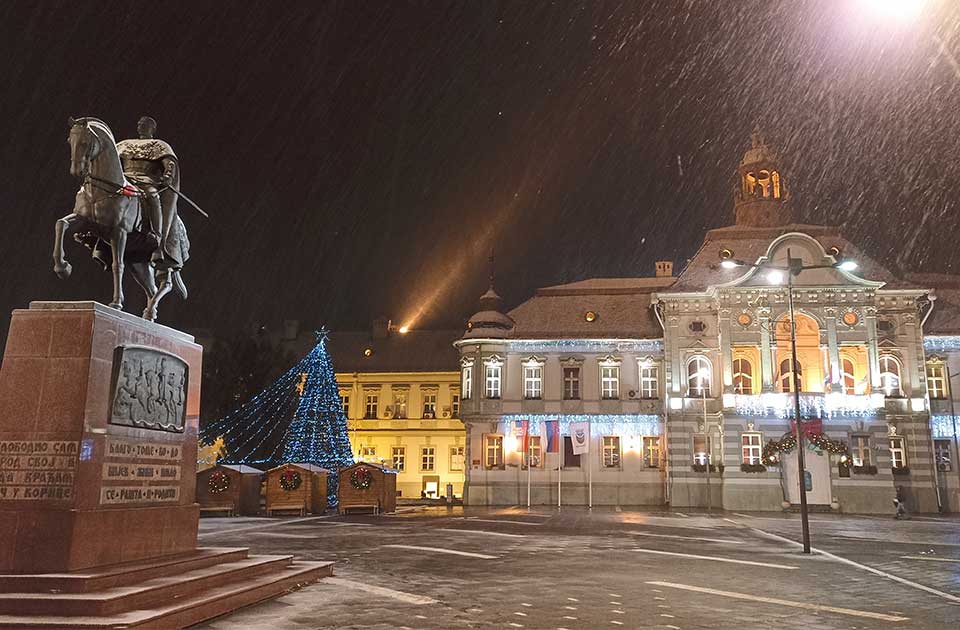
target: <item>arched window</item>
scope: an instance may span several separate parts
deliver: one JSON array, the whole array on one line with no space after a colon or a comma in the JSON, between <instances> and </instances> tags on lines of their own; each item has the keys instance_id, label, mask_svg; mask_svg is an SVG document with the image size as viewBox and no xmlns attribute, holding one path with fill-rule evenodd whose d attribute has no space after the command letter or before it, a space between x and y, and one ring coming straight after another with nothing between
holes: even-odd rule
<instances>
[{"instance_id":1,"label":"arched window","mask_svg":"<svg viewBox=\"0 0 960 630\"><path fill-rule=\"evenodd\" d=\"M733 383L734 391L739 394L753 394L752 366L749 360L742 358L738 358L733 361Z\"/></svg>"},{"instance_id":2,"label":"arched window","mask_svg":"<svg viewBox=\"0 0 960 630\"><path fill-rule=\"evenodd\" d=\"M780 383L782 392L793 392L794 375L792 367L792 362L789 358L781 361L780 368ZM802 364L798 360L797 365L797 379L800 384L800 391L803 391L802 372Z\"/></svg>"},{"instance_id":3,"label":"arched window","mask_svg":"<svg viewBox=\"0 0 960 630\"><path fill-rule=\"evenodd\" d=\"M902 395L901 384L901 376L900 365L897 359L891 355L882 355L879 360L880 370L881 387L886 397L898 397Z\"/></svg>"},{"instance_id":4,"label":"arched window","mask_svg":"<svg viewBox=\"0 0 960 630\"><path fill-rule=\"evenodd\" d=\"M854 373L854 365L852 360L848 358L841 358L841 382L842 392L845 394L855 394L856 383Z\"/></svg>"},{"instance_id":5,"label":"arched window","mask_svg":"<svg viewBox=\"0 0 960 630\"><path fill-rule=\"evenodd\" d=\"M711 397L711 389L712 371L710 363L706 357L697 355L693 357L688 364L688 392L690 397Z\"/></svg>"}]
</instances>

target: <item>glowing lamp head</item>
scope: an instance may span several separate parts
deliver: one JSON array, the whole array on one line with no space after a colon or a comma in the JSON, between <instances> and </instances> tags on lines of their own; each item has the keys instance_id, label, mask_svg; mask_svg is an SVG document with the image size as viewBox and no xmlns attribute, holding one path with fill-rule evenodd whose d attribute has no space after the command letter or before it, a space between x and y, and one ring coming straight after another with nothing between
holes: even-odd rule
<instances>
[{"instance_id":1,"label":"glowing lamp head","mask_svg":"<svg viewBox=\"0 0 960 630\"><path fill-rule=\"evenodd\" d=\"M737 262L729 259L721 261L720 266L725 269L734 269L739 266Z\"/></svg>"},{"instance_id":2,"label":"glowing lamp head","mask_svg":"<svg viewBox=\"0 0 960 630\"><path fill-rule=\"evenodd\" d=\"M861 4L868 10L874 14L893 19L903 19L916 18L922 13L928 3L928 0L860 0Z\"/></svg>"},{"instance_id":3,"label":"glowing lamp head","mask_svg":"<svg viewBox=\"0 0 960 630\"><path fill-rule=\"evenodd\" d=\"M778 270L772 270L768 272L766 278L770 284L782 284L784 279L784 275L782 271Z\"/></svg>"},{"instance_id":4,"label":"glowing lamp head","mask_svg":"<svg viewBox=\"0 0 960 630\"><path fill-rule=\"evenodd\" d=\"M372 356L373 354L373 348L368 346L369 347L364 348L363 352L363 356L368 358Z\"/></svg>"},{"instance_id":5,"label":"glowing lamp head","mask_svg":"<svg viewBox=\"0 0 960 630\"><path fill-rule=\"evenodd\" d=\"M407 334L409 331L409 327L405 325L399 328L398 331L401 334Z\"/></svg>"},{"instance_id":6,"label":"glowing lamp head","mask_svg":"<svg viewBox=\"0 0 960 630\"><path fill-rule=\"evenodd\" d=\"M858 269L858 265L855 261L851 260L843 260L838 266L838 268L845 271L850 272L856 271Z\"/></svg>"}]
</instances>

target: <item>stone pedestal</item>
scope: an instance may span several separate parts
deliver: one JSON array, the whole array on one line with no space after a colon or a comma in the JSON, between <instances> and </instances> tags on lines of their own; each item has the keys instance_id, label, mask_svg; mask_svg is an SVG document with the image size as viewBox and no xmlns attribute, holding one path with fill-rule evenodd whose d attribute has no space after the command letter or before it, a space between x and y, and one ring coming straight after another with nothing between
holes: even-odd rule
<instances>
[{"instance_id":1,"label":"stone pedestal","mask_svg":"<svg viewBox=\"0 0 960 630\"><path fill-rule=\"evenodd\" d=\"M199 509L194 500L202 348L187 334L93 302L33 302L27 310L14 310L0 376L0 572L11 574L65 572L195 551Z\"/></svg>"}]
</instances>

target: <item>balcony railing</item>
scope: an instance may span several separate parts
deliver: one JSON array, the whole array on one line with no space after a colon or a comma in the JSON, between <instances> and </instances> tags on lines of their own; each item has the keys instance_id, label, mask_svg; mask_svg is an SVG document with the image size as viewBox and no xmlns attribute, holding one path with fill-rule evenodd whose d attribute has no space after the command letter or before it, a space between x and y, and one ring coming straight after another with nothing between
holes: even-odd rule
<instances>
[{"instance_id":1,"label":"balcony railing","mask_svg":"<svg viewBox=\"0 0 960 630\"><path fill-rule=\"evenodd\" d=\"M865 395L851 395L839 393L819 393L801 392L800 397L801 415L806 417L843 418L872 417L885 408L885 399L883 393L876 393ZM723 394L723 408L744 416L791 418L794 413L794 395L790 393L764 393L759 395Z\"/></svg>"}]
</instances>

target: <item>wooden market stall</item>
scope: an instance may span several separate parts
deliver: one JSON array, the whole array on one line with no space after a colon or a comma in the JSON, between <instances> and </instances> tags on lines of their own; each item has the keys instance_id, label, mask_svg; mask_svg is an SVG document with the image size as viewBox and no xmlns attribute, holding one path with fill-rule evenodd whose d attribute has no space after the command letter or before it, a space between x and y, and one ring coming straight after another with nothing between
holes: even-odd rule
<instances>
[{"instance_id":1,"label":"wooden market stall","mask_svg":"<svg viewBox=\"0 0 960 630\"><path fill-rule=\"evenodd\" d=\"M247 465L237 465L219 464L198 472L196 478L196 499L200 506L201 513L225 513L229 516L241 515L254 516L259 513L260 507L261 486L263 471Z\"/></svg>"},{"instance_id":2,"label":"wooden market stall","mask_svg":"<svg viewBox=\"0 0 960 630\"><path fill-rule=\"evenodd\" d=\"M339 473L339 512L343 514L350 510L366 509L376 514L382 512L394 512L396 508L396 483L397 471L374 463L360 462L341 469Z\"/></svg>"},{"instance_id":3,"label":"wooden market stall","mask_svg":"<svg viewBox=\"0 0 960 630\"><path fill-rule=\"evenodd\" d=\"M268 515L283 511L285 512L294 511L302 515L307 513L320 514L326 511L328 503L327 488L327 478L330 473L327 469L308 463L287 463L267 471L266 509Z\"/></svg>"}]
</instances>

